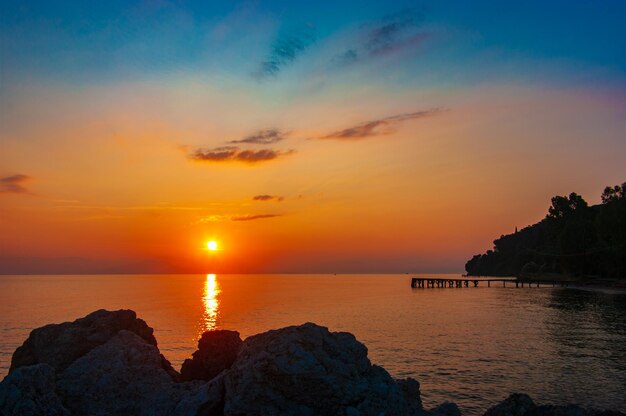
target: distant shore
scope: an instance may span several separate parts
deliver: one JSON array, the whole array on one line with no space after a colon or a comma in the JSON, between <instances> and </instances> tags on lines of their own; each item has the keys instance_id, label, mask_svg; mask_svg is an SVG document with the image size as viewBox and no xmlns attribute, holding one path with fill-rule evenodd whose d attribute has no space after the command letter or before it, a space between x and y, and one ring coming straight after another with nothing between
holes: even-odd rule
<instances>
[{"instance_id":1,"label":"distant shore","mask_svg":"<svg viewBox=\"0 0 626 416\"><path fill-rule=\"evenodd\" d=\"M626 278L622 279L614 278L603 278L584 276L575 276L552 273L524 273L526 274L515 276L485 275L473 276L475 275L462 275L471 278L483 279L496 278L509 278L512 280L519 279L525 282L541 282L546 281L567 282L570 289L575 289L599 292L610 294L615 294L626 293Z\"/></svg>"},{"instance_id":2,"label":"distant shore","mask_svg":"<svg viewBox=\"0 0 626 416\"><path fill-rule=\"evenodd\" d=\"M529 273L518 276L518 278L526 280L537 280L548 279L558 281L568 282L570 288L594 290L603 289L610 290L614 290L618 293L624 291L626 292L626 279L593 277L589 276L578 276L564 275L552 273L548 273L544 274L540 273Z\"/></svg>"}]
</instances>

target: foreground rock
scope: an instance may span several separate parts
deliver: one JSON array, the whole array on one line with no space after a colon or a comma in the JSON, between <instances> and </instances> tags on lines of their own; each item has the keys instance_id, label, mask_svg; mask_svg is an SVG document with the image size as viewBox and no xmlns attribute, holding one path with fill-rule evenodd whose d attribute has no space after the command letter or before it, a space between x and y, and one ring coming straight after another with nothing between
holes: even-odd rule
<instances>
[{"instance_id":1,"label":"foreground rock","mask_svg":"<svg viewBox=\"0 0 626 416\"><path fill-rule=\"evenodd\" d=\"M372 364L367 357L367 348L347 332L335 332L311 323L265 332L242 341L236 331L211 331L203 334L193 358L185 362L182 373L185 382L178 382L176 373L160 353L151 328L131 311L98 311L73 322L47 326L34 330L24 344L15 351L10 373L0 384L0 415L64 416L81 415L229 416L250 415L314 415L461 416L455 403L446 402L429 411L423 410L419 383L414 379L393 380L383 368ZM589 411L576 406L537 406L528 395L516 394L486 412L484 416L626 416L622 413Z\"/></svg>"},{"instance_id":2,"label":"foreground rock","mask_svg":"<svg viewBox=\"0 0 626 416\"><path fill-rule=\"evenodd\" d=\"M175 389L172 379L162 367L160 353L155 346L147 343L133 332L122 330L106 343L93 349L75 361L58 376L57 391L72 413L78 415L103 414L143 414L148 409L153 409L153 403L159 399L162 407L163 414L169 414L178 403L200 386L184 386L188 389Z\"/></svg>"},{"instance_id":3,"label":"foreground rock","mask_svg":"<svg viewBox=\"0 0 626 416\"><path fill-rule=\"evenodd\" d=\"M71 414L64 407L59 397L55 392L55 376L54 369L46 364L38 364L33 366L23 367L18 369L7 376L0 384L0 415L35 415L66 416Z\"/></svg>"},{"instance_id":4,"label":"foreground rock","mask_svg":"<svg viewBox=\"0 0 626 416\"><path fill-rule=\"evenodd\" d=\"M198 380L203 380L207 381L212 379L224 370L230 368L236 359L242 344L242 341L238 332L226 330L205 331L198 342L198 350L192 354L193 359L186 359L183 364L181 370L181 381Z\"/></svg>"},{"instance_id":5,"label":"foreground rock","mask_svg":"<svg viewBox=\"0 0 626 416\"><path fill-rule=\"evenodd\" d=\"M502 402L492 407L485 412L483 416L626 416L626 414L618 411L586 409L573 404L557 406L551 405L536 405L532 399L527 394L515 393Z\"/></svg>"},{"instance_id":6,"label":"foreground rock","mask_svg":"<svg viewBox=\"0 0 626 416\"><path fill-rule=\"evenodd\" d=\"M326 328L308 322L307 324L270 331L246 339L237 359L225 376L225 415L360 415L410 415L410 406L395 382L383 368L371 364L367 357L367 349L351 334L343 332L332 333Z\"/></svg>"},{"instance_id":7,"label":"foreground rock","mask_svg":"<svg viewBox=\"0 0 626 416\"><path fill-rule=\"evenodd\" d=\"M406 401L412 413L418 413L422 408L421 394L420 389L420 385L418 381L412 378L407 378L405 379L396 380L396 381L401 393Z\"/></svg>"},{"instance_id":8,"label":"foreground rock","mask_svg":"<svg viewBox=\"0 0 626 416\"><path fill-rule=\"evenodd\" d=\"M67 368L70 364L90 351L94 348L107 342L122 330L133 332L147 344L157 347L157 342L153 334L153 329L147 325L145 321L136 317L136 313L131 310L122 310L114 311L98 310L84 317L71 322L59 324L52 324L33 330L22 346L18 347L13 355L9 372L21 367L45 362L58 372ZM178 375L167 360L162 356L162 367L175 379Z\"/></svg>"}]
</instances>

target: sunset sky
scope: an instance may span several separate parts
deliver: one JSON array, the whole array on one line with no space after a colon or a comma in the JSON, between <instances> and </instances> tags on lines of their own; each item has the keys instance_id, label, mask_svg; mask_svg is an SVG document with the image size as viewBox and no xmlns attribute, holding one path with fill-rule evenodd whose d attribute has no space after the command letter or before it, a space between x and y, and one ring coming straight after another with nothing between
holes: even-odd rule
<instances>
[{"instance_id":1,"label":"sunset sky","mask_svg":"<svg viewBox=\"0 0 626 416\"><path fill-rule=\"evenodd\" d=\"M626 181L626 4L622 1L439 2L341 1L70 2L0 1L0 273L49 273L460 272L471 255L490 249L494 238L542 219L553 195L577 192L596 204L604 187ZM207 251L208 240L218 241L218 251Z\"/></svg>"}]
</instances>

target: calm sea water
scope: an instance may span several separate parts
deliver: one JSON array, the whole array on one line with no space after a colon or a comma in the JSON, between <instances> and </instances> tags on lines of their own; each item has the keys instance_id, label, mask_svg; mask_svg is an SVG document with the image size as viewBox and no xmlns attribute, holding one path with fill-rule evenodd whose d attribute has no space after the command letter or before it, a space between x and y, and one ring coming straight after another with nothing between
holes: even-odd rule
<instances>
[{"instance_id":1,"label":"calm sea water","mask_svg":"<svg viewBox=\"0 0 626 416\"><path fill-rule=\"evenodd\" d=\"M423 400L428 407L446 400L456 401L466 415L480 414L488 407L516 391L528 392L538 402L554 404L572 402L587 406L626 410L626 295L555 288L508 288L494 287L430 289L411 289L409 276L385 275L114 275L110 276L0 276L0 377L6 375L14 349L21 344L33 328L49 323L72 320L100 308L112 309L131 308L153 328L161 350L176 367L195 350L198 335L207 328L237 329L244 337L274 328L311 321L328 327L334 331L350 331L368 347L371 361L383 366L395 377L416 377L422 384Z\"/></svg>"}]
</instances>

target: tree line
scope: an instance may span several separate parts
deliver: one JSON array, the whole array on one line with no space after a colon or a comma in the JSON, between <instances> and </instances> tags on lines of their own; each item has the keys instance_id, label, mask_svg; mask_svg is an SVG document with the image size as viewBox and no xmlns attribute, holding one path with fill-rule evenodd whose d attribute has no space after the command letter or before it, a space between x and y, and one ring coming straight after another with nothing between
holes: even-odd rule
<instances>
[{"instance_id":1,"label":"tree line","mask_svg":"<svg viewBox=\"0 0 626 416\"><path fill-rule=\"evenodd\" d=\"M601 196L602 204L591 206L578 194L572 193L568 196L553 196L546 217L537 223L524 228L512 234L504 235L494 241L494 248L483 254L476 255L464 265L468 275L479 276L513 276L554 273L574 276L597 277L626 277L626 182L620 185L605 188Z\"/></svg>"}]
</instances>

